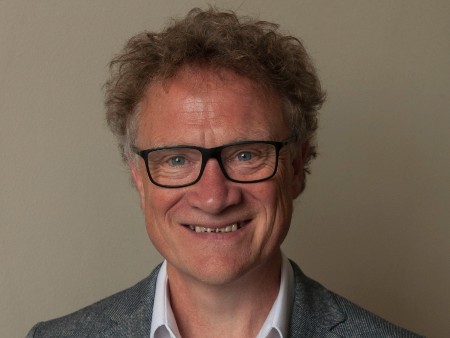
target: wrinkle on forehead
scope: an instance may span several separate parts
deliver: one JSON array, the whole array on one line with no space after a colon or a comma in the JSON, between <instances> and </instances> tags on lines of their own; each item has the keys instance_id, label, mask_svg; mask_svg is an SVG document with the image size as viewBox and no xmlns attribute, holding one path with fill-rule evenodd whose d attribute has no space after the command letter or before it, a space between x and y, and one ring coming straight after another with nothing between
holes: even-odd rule
<instances>
[{"instance_id":1,"label":"wrinkle on forehead","mask_svg":"<svg viewBox=\"0 0 450 338\"><path fill-rule=\"evenodd\" d=\"M185 97L183 104L183 108L180 112L180 116L182 114L184 119L185 119L189 122L195 123L197 119L201 121L208 119L214 119L215 115L217 111L214 106L217 106L217 102L213 102L212 100L206 100L205 97L200 97L196 95L190 95Z\"/></svg>"},{"instance_id":2,"label":"wrinkle on forehead","mask_svg":"<svg viewBox=\"0 0 450 338\"><path fill-rule=\"evenodd\" d=\"M151 84L142 103L148 108L152 106L151 111L156 114L162 114L159 119L169 125L182 120L185 127L185 133L170 133L170 140L164 138L168 135L157 132L152 134L152 146L165 145L169 142L175 144L187 139L204 144L209 143L215 143L218 137L226 142L241 141L251 139L274 139L281 135L271 135L272 128L258 128L250 119L244 119L242 123L233 125L227 123L229 118L233 119L233 115L238 114L244 116L248 110L250 116L255 113L255 107L266 107L273 110L273 114L283 114L279 96L274 92L245 77L239 75L227 69L214 69L186 66L169 79L160 80ZM169 96L177 92L176 98L168 110L166 104L159 106L159 97ZM224 110L224 107L233 107L232 103L236 100L236 96L242 98L237 110ZM143 121L139 128L154 130L150 125ZM185 137L190 132L196 134L196 141L193 136ZM269 118L265 113L261 112L261 117ZM249 127L253 135L248 135Z\"/></svg>"},{"instance_id":3,"label":"wrinkle on forehead","mask_svg":"<svg viewBox=\"0 0 450 338\"><path fill-rule=\"evenodd\" d=\"M218 111L217 107L222 103L216 99L208 101L209 95L212 91L221 91L225 86L227 91L234 91L235 94L248 98L253 98L261 102L266 106L273 106L275 100L281 99L277 94L263 86L248 78L241 76L230 70L222 68L202 68L199 66L184 66L173 78L165 80L162 84L164 91L168 93L172 84L178 80L189 84L189 95L184 99L185 104L184 108L186 113L202 113L207 114L209 118L213 118L214 113ZM256 102L249 100L247 102L249 111ZM253 94L256 92L260 94L256 98Z\"/></svg>"}]
</instances>

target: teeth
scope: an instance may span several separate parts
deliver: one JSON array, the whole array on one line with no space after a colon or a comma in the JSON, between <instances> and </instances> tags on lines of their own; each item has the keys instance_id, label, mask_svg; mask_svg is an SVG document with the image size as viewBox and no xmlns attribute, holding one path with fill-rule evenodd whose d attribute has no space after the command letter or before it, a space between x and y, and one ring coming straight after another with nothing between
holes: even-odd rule
<instances>
[{"instance_id":1,"label":"teeth","mask_svg":"<svg viewBox=\"0 0 450 338\"><path fill-rule=\"evenodd\" d=\"M207 227L197 226L190 225L189 228L194 231L198 233L205 233L203 232L212 233L224 233L233 232L237 230L238 230L238 226L236 222L235 224L229 225L225 227L221 228L211 228Z\"/></svg>"}]
</instances>

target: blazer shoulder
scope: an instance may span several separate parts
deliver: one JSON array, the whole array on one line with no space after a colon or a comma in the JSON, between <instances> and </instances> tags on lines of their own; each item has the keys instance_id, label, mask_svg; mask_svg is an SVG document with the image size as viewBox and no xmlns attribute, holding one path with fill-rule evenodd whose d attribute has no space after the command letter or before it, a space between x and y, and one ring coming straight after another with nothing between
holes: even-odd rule
<instances>
[{"instance_id":1,"label":"blazer shoulder","mask_svg":"<svg viewBox=\"0 0 450 338\"><path fill-rule=\"evenodd\" d=\"M124 327L130 326L132 322L142 326L140 330L150 330L152 312L156 281L160 266L158 266L150 275L135 285L110 296L77 311L59 318L43 322L37 324L31 329L26 338L53 337L65 337L69 338L80 337L122 337L121 335L113 334L109 334L109 332L118 332Z\"/></svg>"},{"instance_id":2,"label":"blazer shoulder","mask_svg":"<svg viewBox=\"0 0 450 338\"><path fill-rule=\"evenodd\" d=\"M294 262L291 262L294 271L295 281L295 293L291 324L292 337L302 336L321 337L369 337L367 338L396 337L415 338L420 336L393 324L376 315L345 298L329 290L319 283L306 276Z\"/></svg>"},{"instance_id":3,"label":"blazer shoulder","mask_svg":"<svg viewBox=\"0 0 450 338\"><path fill-rule=\"evenodd\" d=\"M346 315L346 320L339 325L335 327L334 332L346 337L392 337L413 338L424 337L396 325L365 309L345 298L330 291L342 311Z\"/></svg>"}]
</instances>

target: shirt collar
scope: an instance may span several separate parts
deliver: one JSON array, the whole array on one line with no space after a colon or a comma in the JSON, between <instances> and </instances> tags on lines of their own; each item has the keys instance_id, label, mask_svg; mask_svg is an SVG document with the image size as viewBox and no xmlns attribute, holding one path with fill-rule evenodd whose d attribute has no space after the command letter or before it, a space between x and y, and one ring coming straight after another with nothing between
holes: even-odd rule
<instances>
[{"instance_id":1,"label":"shirt collar","mask_svg":"<svg viewBox=\"0 0 450 338\"><path fill-rule=\"evenodd\" d=\"M288 331L289 319L291 314L294 291L294 278L292 266L286 256L283 253L281 270L280 287L277 297L257 337L258 338L283 338L287 337ZM180 337L178 329L170 303L169 291L167 285L167 264L165 260L161 267L157 278L152 318L150 338L171 338Z\"/></svg>"},{"instance_id":2,"label":"shirt collar","mask_svg":"<svg viewBox=\"0 0 450 338\"><path fill-rule=\"evenodd\" d=\"M157 277L152 317L150 338L171 338L180 337L178 329L170 303L169 291L167 285L167 262L164 260Z\"/></svg>"},{"instance_id":3,"label":"shirt collar","mask_svg":"<svg viewBox=\"0 0 450 338\"><path fill-rule=\"evenodd\" d=\"M257 337L258 338L286 338L288 335L288 327L291 314L292 306L294 295L294 276L292 266L287 258L283 253L282 257L282 261L280 283L280 288L276 299Z\"/></svg>"}]
</instances>

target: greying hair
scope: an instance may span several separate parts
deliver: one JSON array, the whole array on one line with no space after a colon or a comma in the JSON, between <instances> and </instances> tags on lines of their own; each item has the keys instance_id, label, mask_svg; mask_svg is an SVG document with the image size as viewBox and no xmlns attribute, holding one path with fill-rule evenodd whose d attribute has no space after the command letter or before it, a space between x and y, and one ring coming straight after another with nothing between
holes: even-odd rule
<instances>
[{"instance_id":1,"label":"greying hair","mask_svg":"<svg viewBox=\"0 0 450 338\"><path fill-rule=\"evenodd\" d=\"M294 37L281 34L278 30L278 25L263 21L258 21L248 17L238 17L234 12L222 12L212 8L205 10L194 8L182 19L174 21L160 33L144 32L132 37L128 42L121 53L110 62L111 78L105 83L106 95L105 103L107 123L117 138L122 156L125 161L133 160L134 156L132 149L136 138L139 106L149 85L157 81L171 78L184 66L194 65L228 69L278 93L284 101L285 113L293 133L298 136L299 143L308 143L309 150L305 158L304 173L309 173L309 163L316 155L315 135L317 127L317 113L325 98L313 65L302 43Z\"/></svg>"}]
</instances>

